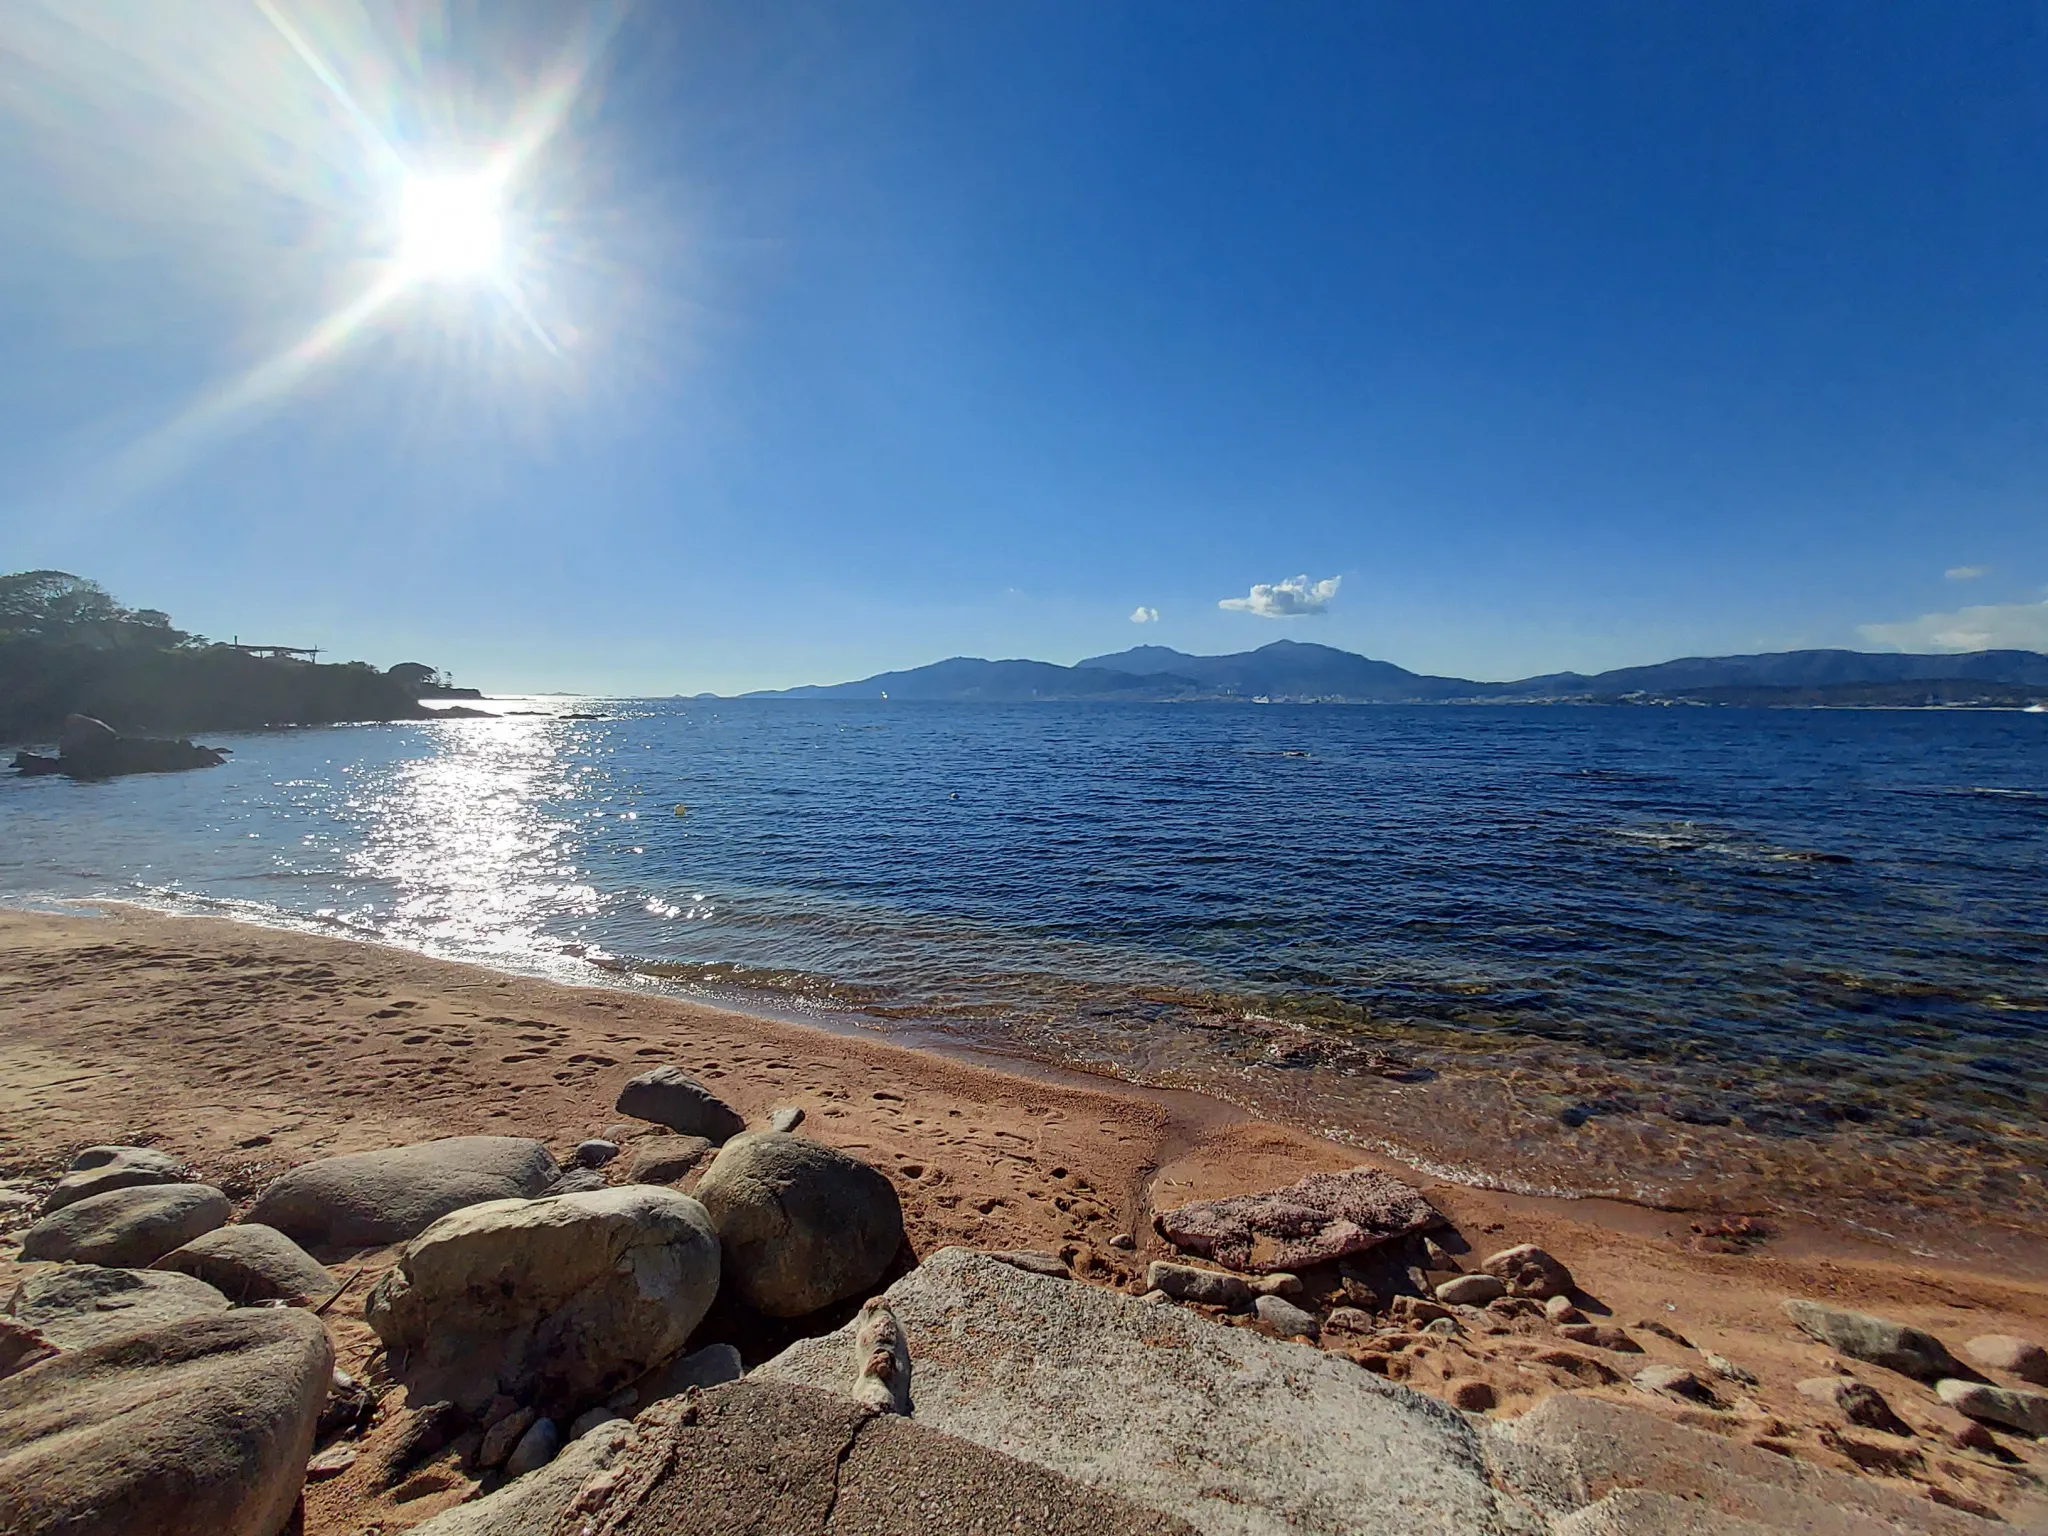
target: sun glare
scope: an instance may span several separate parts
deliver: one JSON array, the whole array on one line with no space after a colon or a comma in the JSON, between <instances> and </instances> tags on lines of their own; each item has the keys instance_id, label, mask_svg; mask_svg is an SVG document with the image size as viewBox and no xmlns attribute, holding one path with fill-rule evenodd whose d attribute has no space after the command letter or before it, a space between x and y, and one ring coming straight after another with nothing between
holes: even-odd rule
<instances>
[{"instance_id":1,"label":"sun glare","mask_svg":"<svg viewBox=\"0 0 2048 1536\"><path fill-rule=\"evenodd\" d=\"M501 189L495 178L483 175L451 176L414 176L405 181L399 212L399 268L412 279L461 279L487 276L497 270L504 252L504 223Z\"/></svg>"}]
</instances>

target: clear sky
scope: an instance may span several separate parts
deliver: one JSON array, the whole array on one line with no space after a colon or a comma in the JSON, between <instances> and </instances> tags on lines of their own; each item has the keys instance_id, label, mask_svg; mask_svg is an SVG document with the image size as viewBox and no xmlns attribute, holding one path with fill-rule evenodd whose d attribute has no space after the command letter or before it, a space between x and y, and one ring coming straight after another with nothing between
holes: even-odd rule
<instances>
[{"instance_id":1,"label":"clear sky","mask_svg":"<svg viewBox=\"0 0 2048 1536\"><path fill-rule=\"evenodd\" d=\"M1207 652L1316 639L1424 670L1490 678L1799 645L2048 648L2048 20L2038 2L1206 4L1073 1L392 5L351 0L0 0L0 569L59 566L211 635L442 664L481 686L696 692L843 679L956 654L1073 659L1142 642Z\"/></svg>"}]
</instances>

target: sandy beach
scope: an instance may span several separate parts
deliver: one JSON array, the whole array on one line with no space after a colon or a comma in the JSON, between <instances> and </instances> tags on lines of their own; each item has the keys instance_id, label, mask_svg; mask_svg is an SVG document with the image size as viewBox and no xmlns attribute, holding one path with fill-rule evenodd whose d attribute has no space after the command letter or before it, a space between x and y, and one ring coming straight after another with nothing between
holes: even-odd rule
<instances>
[{"instance_id":1,"label":"sandy beach","mask_svg":"<svg viewBox=\"0 0 2048 1536\"><path fill-rule=\"evenodd\" d=\"M558 1155L620 1120L612 1105L624 1080L654 1063L676 1062L754 1121L779 1105L803 1108L805 1132L879 1166L901 1194L911 1259L949 1245L1058 1252L1085 1282L1138 1292L1147 1260L1172 1255L1151 1227L1152 1212L1199 1198L1284 1186L1310 1172L1372 1162L1355 1150L1188 1093L1158 1093L719 1010L619 986L570 987L434 960L401 950L226 922L107 907L95 915L0 911L0 1176L26 1188L53 1178L80 1146L140 1142L176 1152L242 1206L278 1171L318 1156L480 1131L541 1137ZM1531 1241L1568 1263L1597 1320L1626 1328L1643 1354L1560 1346L1539 1318L1395 1346L1327 1330L1323 1346L1422 1391L1447 1396L1461 1383L1489 1383L1499 1415L1514 1416L1555 1391L1591 1391L1820 1464L1889 1478L1961 1507L1991 1513L2024 1496L2048 1461L2035 1441L1983 1432L1898 1376L1848 1364L1883 1390L1915 1439L1843 1433L1840 1419L1794 1386L1836 1366L1832 1354L1787 1324L1780 1302L1797 1295L1877 1313L1958 1340L1989 1333L2048 1335L2048 1275L1971 1272L1910 1260L1844 1233L1776 1224L1752 1233L1688 1214L1596 1201L1541 1200L1472 1189L1381 1163L1418 1186L1452 1224L1438 1240L1469 1269L1484 1252ZM460 1478L400 1503L354 1473L307 1488L307 1531L401 1530L464 1496ZM1629 1385L1644 1363L1698 1364L1714 1353L1756 1377L1754 1386L1722 1380L1718 1411L1668 1402ZM357 1279L328 1317L344 1367L376 1379L375 1338L353 1313L389 1252L323 1256ZM19 1272L12 1240L0 1252L0 1296ZM17 1236L30 1210L4 1213ZM737 1340L755 1352L779 1340Z\"/></svg>"}]
</instances>

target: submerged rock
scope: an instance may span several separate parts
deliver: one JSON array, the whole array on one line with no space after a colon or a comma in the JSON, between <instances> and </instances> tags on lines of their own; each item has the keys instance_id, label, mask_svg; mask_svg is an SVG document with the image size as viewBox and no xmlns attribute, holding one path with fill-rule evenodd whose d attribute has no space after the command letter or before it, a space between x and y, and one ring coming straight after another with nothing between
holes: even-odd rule
<instances>
[{"instance_id":1,"label":"submerged rock","mask_svg":"<svg viewBox=\"0 0 2048 1536\"><path fill-rule=\"evenodd\" d=\"M1191 1204L1158 1214L1154 1221L1159 1233L1181 1250L1205 1256L1238 1270L1295 1269L1342 1259L1439 1222L1439 1214L1417 1190L1378 1170L1361 1166L1345 1172L1313 1174L1284 1189Z\"/></svg>"},{"instance_id":2,"label":"submerged rock","mask_svg":"<svg viewBox=\"0 0 2048 1536\"><path fill-rule=\"evenodd\" d=\"M191 1276L84 1264L72 1264L31 1270L18 1289L9 1310L14 1317L40 1331L53 1345L66 1350L86 1348L113 1338L228 1312L230 1299L213 1286Z\"/></svg>"},{"instance_id":3,"label":"submerged rock","mask_svg":"<svg viewBox=\"0 0 2048 1536\"><path fill-rule=\"evenodd\" d=\"M320 1159L289 1170L265 1189L248 1214L247 1221L270 1226L303 1244L354 1247L376 1246L408 1240L451 1211L487 1201L541 1196L557 1183L561 1172L542 1143L528 1138L469 1136Z\"/></svg>"},{"instance_id":4,"label":"submerged rock","mask_svg":"<svg viewBox=\"0 0 2048 1536\"><path fill-rule=\"evenodd\" d=\"M572 1416L677 1353L708 1310L720 1283L720 1247L709 1215L695 1199L657 1186L630 1185L533 1201L509 1200L474 1206L443 1217L407 1245L397 1267L376 1284L365 1307L365 1319L394 1354L404 1351L403 1377L415 1398L446 1397L474 1413L501 1391L526 1401L544 1400Z\"/></svg>"},{"instance_id":5,"label":"submerged rock","mask_svg":"<svg viewBox=\"0 0 2048 1536\"><path fill-rule=\"evenodd\" d=\"M181 1183L131 1186L84 1197L41 1219L23 1236L21 1256L29 1260L51 1260L121 1267L145 1267L172 1250L227 1222L233 1211L224 1194L210 1185Z\"/></svg>"},{"instance_id":6,"label":"submerged rock","mask_svg":"<svg viewBox=\"0 0 2048 1536\"><path fill-rule=\"evenodd\" d=\"M330 1342L319 1320L299 1310L255 1309L202 1318L68 1352L0 1382L0 1530L86 1536L275 1536L285 1527L299 1494L333 1364Z\"/></svg>"},{"instance_id":7,"label":"submerged rock","mask_svg":"<svg viewBox=\"0 0 2048 1536\"><path fill-rule=\"evenodd\" d=\"M865 1162L823 1144L779 1133L738 1134L724 1146L695 1190L715 1224L723 1250L726 1278L738 1295L757 1310L773 1317L795 1317L861 1294L881 1279L904 1241L900 1201L889 1179Z\"/></svg>"}]
</instances>

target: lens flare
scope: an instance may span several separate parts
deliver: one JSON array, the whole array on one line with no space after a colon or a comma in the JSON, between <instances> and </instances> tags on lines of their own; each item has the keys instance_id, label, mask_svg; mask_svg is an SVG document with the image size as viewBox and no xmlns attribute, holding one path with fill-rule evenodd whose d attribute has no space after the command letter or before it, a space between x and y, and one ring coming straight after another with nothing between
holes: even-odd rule
<instances>
[{"instance_id":1,"label":"lens flare","mask_svg":"<svg viewBox=\"0 0 2048 1536\"><path fill-rule=\"evenodd\" d=\"M494 178L482 175L414 175L407 178L401 193L399 216L400 242L397 259L401 271L411 279L469 279L493 275L500 267L505 252L505 223L501 189Z\"/></svg>"}]
</instances>

